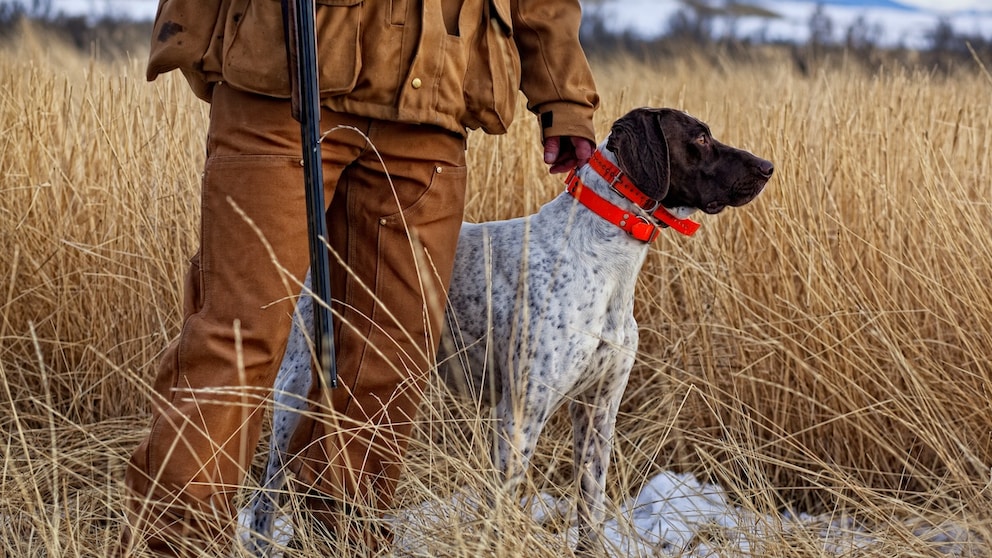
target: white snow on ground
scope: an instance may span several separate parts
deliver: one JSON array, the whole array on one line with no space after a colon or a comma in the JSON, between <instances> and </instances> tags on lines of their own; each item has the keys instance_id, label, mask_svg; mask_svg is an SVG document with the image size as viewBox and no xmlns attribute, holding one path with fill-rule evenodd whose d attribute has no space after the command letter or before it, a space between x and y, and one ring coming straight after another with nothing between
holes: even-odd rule
<instances>
[{"instance_id":1,"label":"white snow on ground","mask_svg":"<svg viewBox=\"0 0 992 558\"><path fill-rule=\"evenodd\" d=\"M858 550L869 550L876 540L868 529L848 517L797 515L760 515L731 504L724 489L714 484L699 483L692 475L663 472L650 479L636 497L630 499L621 506L619 516L607 520L602 529L607 549L611 557L672 556L701 558L763 556L763 541L775 541L780 544L782 533L803 531L803 540L819 537L818 548L824 556L842 556ZM430 533L445 533L462 525L469 530L478 516L478 510L485 499L460 493L445 502L428 502L399 512L392 518L397 555L430 555ZM960 526L949 524L935 525L907 522L905 530L927 544L934 553L949 556L970 556L977 545L976 536ZM575 545L574 505L541 493L530 505L532 516L538 524L553 516L571 517L573 525L567 535L570 545ZM276 533L277 547L288 544L293 532L290 521L285 517L277 519ZM246 535L247 513L241 512L242 538Z\"/></svg>"},{"instance_id":2,"label":"white snow on ground","mask_svg":"<svg viewBox=\"0 0 992 558\"><path fill-rule=\"evenodd\" d=\"M663 556L698 557L740 557L763 556L763 541L780 540L780 534L791 531L805 531L806 537L819 537L818 549L825 555L843 555L861 549L867 549L876 542L871 533L851 519L800 515L762 516L732 505L720 485L700 483L691 475L662 472L650 480L637 496L622 504L619 517L610 519L604 524L603 532L609 554L614 557ZM427 503L399 514L394 524L398 554L422 555L428 549L424 543L425 532L443 532L444 528L470 518L480 499L461 495L442 505ZM908 530L938 553L950 556L968 555L975 542L974 535L955 525L920 525L915 528L907 524ZM544 493L530 507L535 521L540 522L552 514L570 513L572 503L557 500ZM573 525L568 534L570 544L575 545L575 529Z\"/></svg>"}]
</instances>

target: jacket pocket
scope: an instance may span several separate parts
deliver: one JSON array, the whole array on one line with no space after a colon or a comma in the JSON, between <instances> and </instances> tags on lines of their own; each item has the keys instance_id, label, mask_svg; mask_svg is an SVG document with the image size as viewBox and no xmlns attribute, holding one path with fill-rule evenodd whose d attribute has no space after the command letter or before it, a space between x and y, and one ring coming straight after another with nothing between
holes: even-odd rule
<instances>
[{"instance_id":1,"label":"jacket pocket","mask_svg":"<svg viewBox=\"0 0 992 558\"><path fill-rule=\"evenodd\" d=\"M233 86L242 90L277 97L289 97L291 93L288 63L280 2L276 0L234 0L228 13L225 28L223 78ZM361 64L359 44L363 0L317 0L316 22L318 57L318 76L321 96L349 93L355 85Z\"/></svg>"},{"instance_id":2,"label":"jacket pocket","mask_svg":"<svg viewBox=\"0 0 992 558\"><path fill-rule=\"evenodd\" d=\"M512 21L510 15L509 0L487 0L484 10L486 27L477 34L469 53L468 66L464 87L464 98L467 111L464 124L470 128L481 128L488 133L495 134L505 133L513 118L521 72L519 55L512 34Z\"/></svg>"}]
</instances>

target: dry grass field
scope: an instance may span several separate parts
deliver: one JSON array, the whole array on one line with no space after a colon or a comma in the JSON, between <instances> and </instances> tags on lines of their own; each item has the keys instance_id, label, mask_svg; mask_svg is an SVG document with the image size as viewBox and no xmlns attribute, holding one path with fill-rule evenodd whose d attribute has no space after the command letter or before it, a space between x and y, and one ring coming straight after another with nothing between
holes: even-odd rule
<instances>
[{"instance_id":1,"label":"dry grass field","mask_svg":"<svg viewBox=\"0 0 992 558\"><path fill-rule=\"evenodd\" d=\"M748 537L755 556L833 556L821 533L832 521L871 536L865 545L841 548L844 556L992 556L992 77L979 62L949 78L898 69L872 76L841 67L801 77L771 53L764 62L669 60L650 66L617 60L595 64L604 104L596 123L602 135L614 117L637 105L681 107L708 122L718 138L775 161L777 172L764 193L750 206L700 218L703 227L692 239L664 233L652 249L637 291L643 343L621 413L609 491L616 507L660 470L687 472L725 487L737 507L764 523L740 534L713 529L701 534L711 548L739 536ZM145 84L141 57L114 65L93 62L36 39L0 52L0 554L13 557L106 556L119 532L123 464L146 427L149 382L157 354L178 331L181 275L197 241L198 189L207 107L194 99L179 75ZM464 486L494 486L485 443L487 422L432 386L398 497L402 506L447 499ZM501 219L531 211L560 191L560 178L544 175L533 122L523 113L506 137L472 136L469 219ZM567 556L561 518L542 525L510 504L464 521L422 530L435 556ZM566 421L558 420L542 441L527 491L568 494L571 463ZM814 517L802 527L775 522L784 510ZM314 541L305 541L303 556L320 556Z\"/></svg>"}]
</instances>

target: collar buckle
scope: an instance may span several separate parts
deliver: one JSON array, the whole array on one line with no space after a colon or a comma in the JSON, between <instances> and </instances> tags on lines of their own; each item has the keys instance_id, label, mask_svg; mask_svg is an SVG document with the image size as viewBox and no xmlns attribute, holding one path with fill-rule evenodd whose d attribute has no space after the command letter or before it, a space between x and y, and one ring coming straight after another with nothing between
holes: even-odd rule
<instances>
[{"instance_id":1,"label":"collar buckle","mask_svg":"<svg viewBox=\"0 0 992 558\"><path fill-rule=\"evenodd\" d=\"M653 215L661 206L661 200L654 200L649 198L647 202L651 202L649 207L647 204L640 207L650 215Z\"/></svg>"}]
</instances>

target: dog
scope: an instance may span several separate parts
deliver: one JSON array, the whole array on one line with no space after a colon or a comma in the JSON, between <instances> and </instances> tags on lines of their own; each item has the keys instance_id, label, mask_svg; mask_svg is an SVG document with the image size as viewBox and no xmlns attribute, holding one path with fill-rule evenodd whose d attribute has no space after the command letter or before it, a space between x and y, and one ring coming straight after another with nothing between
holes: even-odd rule
<instances>
[{"instance_id":1,"label":"dog","mask_svg":"<svg viewBox=\"0 0 992 558\"><path fill-rule=\"evenodd\" d=\"M611 455L616 415L635 359L639 334L633 315L635 284L652 240L667 226L689 236L699 225L687 218L698 210L710 215L751 202L762 190L774 172L773 163L715 140L706 124L682 111L639 107L617 120L589 163L569 174L566 190L530 216L502 221L462 225L446 309L447 336L438 354L439 372L453 391L495 406L498 427L494 454L506 491L518 492L540 434L552 414L567 401L573 425L574 473L577 484L578 554L593 554L603 548L598 534L605 517L605 482ZM311 354L305 334L312 320L312 298L303 295L298 302L297 319L277 378L271 449L262 487L248 506L252 532L256 534L251 547L259 557L266 554L278 493L284 483L285 452L312 383Z\"/></svg>"}]
</instances>

